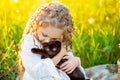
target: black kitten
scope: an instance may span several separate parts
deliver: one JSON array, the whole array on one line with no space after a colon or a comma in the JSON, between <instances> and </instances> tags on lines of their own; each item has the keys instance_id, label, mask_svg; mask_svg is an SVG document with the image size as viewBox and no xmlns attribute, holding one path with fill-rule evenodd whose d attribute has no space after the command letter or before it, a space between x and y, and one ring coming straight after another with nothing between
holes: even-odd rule
<instances>
[{"instance_id":1,"label":"black kitten","mask_svg":"<svg viewBox=\"0 0 120 80\"><path fill-rule=\"evenodd\" d=\"M43 44L42 43L43 47L42 49L37 48L33 48L30 50L34 53L39 54L41 55L41 59L42 57L43 59L48 57L51 58L58 54L60 52L61 48L61 42L57 41L51 41L48 43L44 43ZM69 76L71 80L85 80L85 78L83 73L78 67L70 74L67 75ZM63 60L63 58L58 64L56 67L59 68L60 65L66 61L67 60ZM88 78L88 80L89 80L89 79Z\"/></svg>"},{"instance_id":2,"label":"black kitten","mask_svg":"<svg viewBox=\"0 0 120 80\"><path fill-rule=\"evenodd\" d=\"M31 50L33 53L40 54L42 59L47 58L47 57L51 58L58 54L60 52L61 48L61 42L57 41L50 41L49 43L45 43L41 44L43 45L43 48L42 49L36 48L32 48Z\"/></svg>"}]
</instances>

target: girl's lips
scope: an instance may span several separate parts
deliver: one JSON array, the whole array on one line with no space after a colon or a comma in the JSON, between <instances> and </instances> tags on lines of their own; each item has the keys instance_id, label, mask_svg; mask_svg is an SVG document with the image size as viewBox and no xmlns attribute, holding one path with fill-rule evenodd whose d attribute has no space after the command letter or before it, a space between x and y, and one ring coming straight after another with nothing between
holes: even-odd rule
<instances>
[{"instance_id":1,"label":"girl's lips","mask_svg":"<svg viewBox=\"0 0 120 80\"><path fill-rule=\"evenodd\" d=\"M41 44L45 43L45 41L40 41Z\"/></svg>"}]
</instances>

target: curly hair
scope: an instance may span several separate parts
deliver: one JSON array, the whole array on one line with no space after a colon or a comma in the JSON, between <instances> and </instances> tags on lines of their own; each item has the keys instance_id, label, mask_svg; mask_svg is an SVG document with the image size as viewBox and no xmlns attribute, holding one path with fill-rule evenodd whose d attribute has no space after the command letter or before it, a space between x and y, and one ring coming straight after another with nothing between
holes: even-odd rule
<instances>
[{"instance_id":1,"label":"curly hair","mask_svg":"<svg viewBox=\"0 0 120 80\"><path fill-rule=\"evenodd\" d=\"M73 30L74 30L72 18L69 12L69 9L65 6L57 2L52 2L50 3L45 5L37 9L33 15L31 17L27 23L26 27L24 31L24 35L25 34L33 32L34 33L37 29L37 27L45 26L49 26L49 25L60 28L61 29L64 31L63 34L63 40L64 40L63 42L67 43L66 45L68 44L69 45L71 44L72 34Z\"/></svg>"}]
</instances>

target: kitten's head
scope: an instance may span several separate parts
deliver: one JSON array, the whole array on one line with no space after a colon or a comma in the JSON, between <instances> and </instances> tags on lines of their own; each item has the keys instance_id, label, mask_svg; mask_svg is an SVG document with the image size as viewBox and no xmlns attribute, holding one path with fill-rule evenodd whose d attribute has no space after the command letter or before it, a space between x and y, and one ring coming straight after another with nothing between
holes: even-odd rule
<instances>
[{"instance_id":1,"label":"kitten's head","mask_svg":"<svg viewBox=\"0 0 120 80\"><path fill-rule=\"evenodd\" d=\"M42 43L43 48L39 49L40 48L32 48L31 51L36 54L40 54L42 58L47 58L47 57L51 58L58 54L60 52L61 48L61 42L57 41L51 41L47 43Z\"/></svg>"},{"instance_id":2,"label":"kitten's head","mask_svg":"<svg viewBox=\"0 0 120 80\"><path fill-rule=\"evenodd\" d=\"M43 43L42 46L43 44L43 49L44 49L46 53L44 54L49 54L47 55L51 58L58 54L60 52L61 48L61 42L59 41L51 41L47 43Z\"/></svg>"}]
</instances>

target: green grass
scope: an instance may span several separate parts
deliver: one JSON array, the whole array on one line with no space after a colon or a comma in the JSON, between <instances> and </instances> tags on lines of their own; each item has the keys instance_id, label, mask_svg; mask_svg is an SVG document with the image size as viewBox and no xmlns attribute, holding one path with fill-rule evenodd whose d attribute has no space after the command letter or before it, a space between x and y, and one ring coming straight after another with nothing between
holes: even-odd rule
<instances>
[{"instance_id":1,"label":"green grass","mask_svg":"<svg viewBox=\"0 0 120 80\"><path fill-rule=\"evenodd\" d=\"M106 63L116 64L117 59L120 58L120 0L68 0L70 1L65 0L61 0L62 3L68 6L73 17L74 25L76 31L73 35L73 51L75 55L81 58L82 64L85 67L89 67L100 64L108 64ZM19 57L18 54L18 50L19 42L22 36L23 31L25 27L26 23L29 18L37 8L47 2L52 1L50 0L42 0L44 1L36 0L24 0L26 1L20 0L0 0L0 80L15 80L16 77L18 73L17 66L18 68L18 61ZM16 2L13 1L18 1Z\"/></svg>"}]
</instances>

